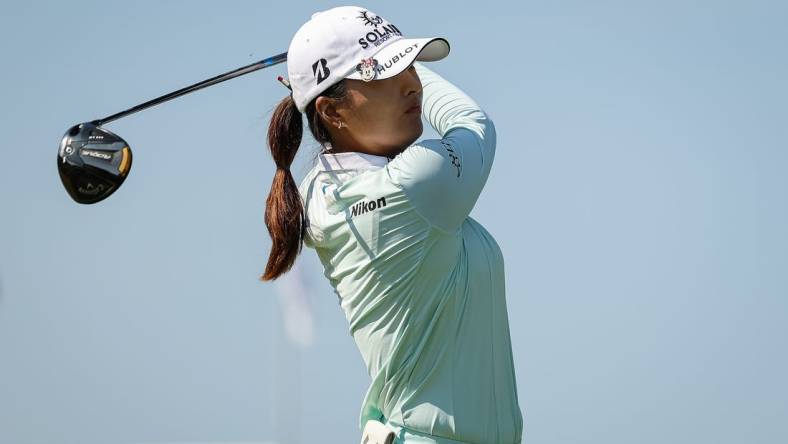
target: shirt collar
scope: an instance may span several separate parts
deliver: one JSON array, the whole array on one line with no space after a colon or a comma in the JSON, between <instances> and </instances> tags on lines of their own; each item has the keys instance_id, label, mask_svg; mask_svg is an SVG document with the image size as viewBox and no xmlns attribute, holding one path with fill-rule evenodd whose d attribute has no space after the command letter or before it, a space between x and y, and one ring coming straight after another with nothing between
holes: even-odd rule
<instances>
[{"instance_id":1,"label":"shirt collar","mask_svg":"<svg viewBox=\"0 0 788 444\"><path fill-rule=\"evenodd\" d=\"M385 166L389 161L388 157L358 152L341 152L339 153L321 153L318 157L317 167L321 171L354 170L363 170L379 168Z\"/></svg>"}]
</instances>

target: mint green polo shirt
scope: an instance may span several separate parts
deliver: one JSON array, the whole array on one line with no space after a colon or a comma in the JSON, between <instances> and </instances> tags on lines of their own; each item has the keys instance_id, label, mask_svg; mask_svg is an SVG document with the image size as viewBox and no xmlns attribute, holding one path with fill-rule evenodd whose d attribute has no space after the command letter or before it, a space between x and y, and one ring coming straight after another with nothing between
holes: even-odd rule
<instances>
[{"instance_id":1,"label":"mint green polo shirt","mask_svg":"<svg viewBox=\"0 0 788 444\"><path fill-rule=\"evenodd\" d=\"M369 418L382 421L398 433L398 442L520 444L523 420L518 399L505 295L504 259L497 243L486 229L469 215L488 178L495 154L496 138L493 122L469 96L419 62L414 63L423 85L423 115L442 138L418 141L393 158L354 152L321 155L299 186L309 221L304 245L315 250L334 289L371 378L358 421L361 429Z\"/></svg>"}]
</instances>

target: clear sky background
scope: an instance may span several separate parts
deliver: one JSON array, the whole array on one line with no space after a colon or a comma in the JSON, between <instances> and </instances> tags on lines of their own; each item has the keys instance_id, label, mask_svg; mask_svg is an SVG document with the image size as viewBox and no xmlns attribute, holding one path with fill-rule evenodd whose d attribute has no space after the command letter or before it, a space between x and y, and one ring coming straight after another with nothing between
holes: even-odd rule
<instances>
[{"instance_id":1,"label":"clear sky background","mask_svg":"<svg viewBox=\"0 0 788 444\"><path fill-rule=\"evenodd\" d=\"M788 87L788 3L781 1L659 1L453 2L369 2L363 5L396 24L408 37L445 36L453 45L449 58L429 66L472 96L497 122L498 148L490 179L472 215L494 235L505 254L508 309L527 443L772 443L788 441ZM180 442L358 442L357 417L369 379L337 302L313 250L305 249L289 282L258 282L271 245L262 216L274 168L264 140L271 109L289 92L274 78L286 72L284 64L235 79L106 125L131 143L135 159L129 179L109 200L88 207L74 203L64 191L56 170L57 143L70 125L106 116L160 95L286 50L293 33L316 11L343 4L329 2L21 1L3 3L0 18L0 213L0 442L19 444L114 444ZM306 139L293 170L300 182L317 147ZM303 335L294 342L284 326L294 324Z\"/></svg>"}]
</instances>

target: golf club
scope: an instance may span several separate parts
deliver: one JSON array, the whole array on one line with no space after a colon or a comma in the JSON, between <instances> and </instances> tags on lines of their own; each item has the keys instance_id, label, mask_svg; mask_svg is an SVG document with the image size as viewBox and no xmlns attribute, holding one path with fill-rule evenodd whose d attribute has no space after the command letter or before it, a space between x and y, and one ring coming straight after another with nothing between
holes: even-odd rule
<instances>
[{"instance_id":1,"label":"golf club","mask_svg":"<svg viewBox=\"0 0 788 444\"><path fill-rule=\"evenodd\" d=\"M132 162L132 153L129 144L121 137L101 127L102 125L178 97L254 71L287 61L287 52L279 54L194 84L143 103L104 118L74 125L66 132L61 140L58 151L58 172L68 194L78 203L91 204L105 199L117 190L129 174Z\"/></svg>"}]
</instances>

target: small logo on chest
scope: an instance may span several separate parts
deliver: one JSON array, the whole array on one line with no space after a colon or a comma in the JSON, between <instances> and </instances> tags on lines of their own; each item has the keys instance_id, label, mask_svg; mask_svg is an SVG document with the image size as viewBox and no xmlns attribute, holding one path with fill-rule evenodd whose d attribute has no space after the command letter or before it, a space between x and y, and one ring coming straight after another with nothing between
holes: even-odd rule
<instances>
[{"instance_id":1,"label":"small logo on chest","mask_svg":"<svg viewBox=\"0 0 788 444\"><path fill-rule=\"evenodd\" d=\"M376 200L367 201L363 201L356 204L351 208L351 217L363 214L386 206L386 201L385 197L381 197Z\"/></svg>"}]
</instances>

